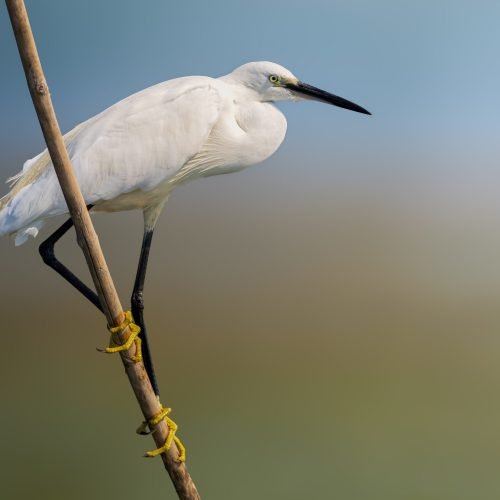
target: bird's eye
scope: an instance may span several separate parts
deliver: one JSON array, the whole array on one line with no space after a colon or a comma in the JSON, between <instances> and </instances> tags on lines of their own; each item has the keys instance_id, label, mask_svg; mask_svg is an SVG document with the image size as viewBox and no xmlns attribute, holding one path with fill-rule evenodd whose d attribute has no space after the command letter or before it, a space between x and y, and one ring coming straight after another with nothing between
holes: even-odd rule
<instances>
[{"instance_id":1,"label":"bird's eye","mask_svg":"<svg viewBox=\"0 0 500 500\"><path fill-rule=\"evenodd\" d=\"M273 74L269 76L269 81L274 84L278 83L279 81L279 77L276 75Z\"/></svg>"}]
</instances>

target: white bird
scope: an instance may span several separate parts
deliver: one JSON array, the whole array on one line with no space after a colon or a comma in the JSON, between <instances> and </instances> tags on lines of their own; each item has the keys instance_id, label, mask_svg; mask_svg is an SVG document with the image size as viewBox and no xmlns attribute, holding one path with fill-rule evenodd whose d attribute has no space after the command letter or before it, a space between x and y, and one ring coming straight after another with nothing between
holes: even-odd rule
<instances>
[{"instance_id":1,"label":"white bird","mask_svg":"<svg viewBox=\"0 0 500 500\"><path fill-rule=\"evenodd\" d=\"M277 101L313 99L365 114L371 114L354 103L301 82L287 69L272 62L250 62L219 78L193 76L169 80L133 94L77 126L63 137L85 200L94 213L142 209L144 216L144 230L143 245L132 300L132 313L145 332L142 315L142 294L151 238L161 210L175 186L194 178L233 172L264 161L276 151L285 137L287 123L283 114L272 103ZM46 150L25 163L21 172L10 179L12 190L0 200L0 235L11 234L19 246L31 236L35 238L47 218L68 212L49 154ZM97 305L95 294L74 281L77 277L64 275L65 271L57 267L53 251L54 242L70 227L71 222L61 232L50 237L41 249L46 261Z\"/></svg>"}]
</instances>

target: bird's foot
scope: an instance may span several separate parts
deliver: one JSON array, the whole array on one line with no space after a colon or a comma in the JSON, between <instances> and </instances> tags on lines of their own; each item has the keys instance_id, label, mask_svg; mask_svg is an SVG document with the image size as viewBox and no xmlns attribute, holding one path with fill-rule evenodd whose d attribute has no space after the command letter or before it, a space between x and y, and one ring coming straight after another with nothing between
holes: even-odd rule
<instances>
[{"instance_id":1,"label":"bird's foot","mask_svg":"<svg viewBox=\"0 0 500 500\"><path fill-rule=\"evenodd\" d=\"M135 342L136 350L135 355L132 357L133 361L138 362L142 361L141 340L138 336L141 330L141 329L138 325L134 323L131 311L128 310L124 312L125 318L121 324L115 327L107 327L111 334L110 345L103 349L98 348L97 351L111 354L123 351L127 351ZM130 333L125 343L121 344L116 343L113 336L121 334L127 328L129 329Z\"/></svg>"},{"instance_id":2,"label":"bird's foot","mask_svg":"<svg viewBox=\"0 0 500 500\"><path fill-rule=\"evenodd\" d=\"M143 456L150 458L155 457L163 453L166 453L171 447L173 442L175 443L178 449L179 455L177 459L178 462L184 462L186 458L186 450L179 439L176 435L176 432L178 428L177 424L168 416L171 412L171 408L166 408L162 406L162 409L158 415L149 420L149 423L145 421L139 427L136 432L142 435L149 434L155 431L154 427L164 420L168 427L168 432L166 440L163 446L151 451L149 451ZM148 431L148 425L152 430Z\"/></svg>"}]
</instances>

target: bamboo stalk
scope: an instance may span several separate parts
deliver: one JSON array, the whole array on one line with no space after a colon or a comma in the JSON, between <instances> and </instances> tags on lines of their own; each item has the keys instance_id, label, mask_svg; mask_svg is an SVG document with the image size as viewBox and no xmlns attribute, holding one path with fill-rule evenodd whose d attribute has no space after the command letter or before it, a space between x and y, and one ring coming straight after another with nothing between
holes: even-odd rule
<instances>
[{"instance_id":1,"label":"bamboo stalk","mask_svg":"<svg viewBox=\"0 0 500 500\"><path fill-rule=\"evenodd\" d=\"M57 120L39 58L26 9L23 0L6 0L6 3L30 92L50 156L76 230L78 243L84 254L107 321L109 326L119 326L124 318L123 310L84 200L71 164ZM130 383L144 416L148 421L161 412L161 406L152 388L142 362L136 362L132 359L135 354L135 343L129 350L120 354ZM198 500L200 497L184 463L177 462L178 448L173 444L168 453L161 454L162 459L180 499L185 500ZM161 422L152 435L158 447L162 446L167 438L168 428L165 422ZM119 340L121 344L128 338L130 331L126 329Z\"/></svg>"}]
</instances>

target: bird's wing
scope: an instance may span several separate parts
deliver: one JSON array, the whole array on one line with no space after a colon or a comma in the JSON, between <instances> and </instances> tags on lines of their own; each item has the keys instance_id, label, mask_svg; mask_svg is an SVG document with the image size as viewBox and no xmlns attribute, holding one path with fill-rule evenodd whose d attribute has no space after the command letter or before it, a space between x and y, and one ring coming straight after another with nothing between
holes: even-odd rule
<instances>
[{"instance_id":1,"label":"bird's wing","mask_svg":"<svg viewBox=\"0 0 500 500\"><path fill-rule=\"evenodd\" d=\"M51 159L47 149L35 156L36 157L26 160L21 171L6 180L12 189L4 196L0 200L0 209L11 201L21 189L30 185L34 182L38 180L51 164ZM69 132L65 134L63 138L67 148L78 135L82 129L90 123L94 119L90 119L85 122L81 123Z\"/></svg>"},{"instance_id":2,"label":"bird's wing","mask_svg":"<svg viewBox=\"0 0 500 500\"><path fill-rule=\"evenodd\" d=\"M175 81L170 85L161 84L134 95L103 112L69 145L69 150L82 190L88 203L100 200L110 200L121 194L138 190L149 191L176 174L188 160L201 150L220 114L223 102L220 90L211 78L192 77Z\"/></svg>"},{"instance_id":3,"label":"bird's wing","mask_svg":"<svg viewBox=\"0 0 500 500\"><path fill-rule=\"evenodd\" d=\"M65 142L83 194L87 203L94 203L100 200L110 200L122 194L138 190L149 191L174 175L187 161L201 150L218 118L223 105L223 98L220 84L216 80L206 77L185 77L161 83L130 96L76 127L64 136ZM66 209L48 154L46 150L36 157L26 162L21 172L9 180L14 182L13 189L3 199L4 206L15 200L17 194L22 194L23 204L27 202L31 207L32 216L59 213Z\"/></svg>"}]
</instances>

